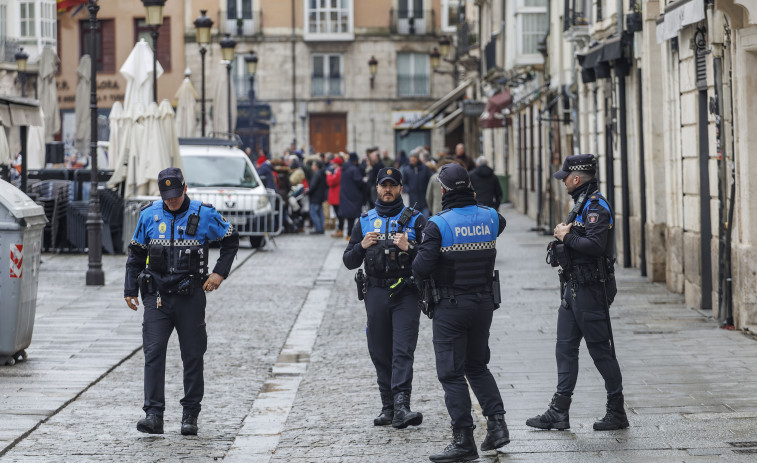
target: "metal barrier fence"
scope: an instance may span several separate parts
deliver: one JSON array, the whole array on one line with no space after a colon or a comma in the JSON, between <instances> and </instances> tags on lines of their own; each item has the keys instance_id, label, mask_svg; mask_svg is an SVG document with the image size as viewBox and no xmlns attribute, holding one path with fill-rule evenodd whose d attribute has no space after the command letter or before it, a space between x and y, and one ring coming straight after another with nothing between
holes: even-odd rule
<instances>
[{"instance_id":1,"label":"metal barrier fence","mask_svg":"<svg viewBox=\"0 0 757 463\"><path fill-rule=\"evenodd\" d=\"M284 204L279 194L275 192L269 191L265 193L247 193L235 196L231 200L231 195L216 193L206 194L194 192L190 198L213 204L221 215L230 223L231 223L242 237L274 237L279 235L283 232ZM140 213L142 208L150 202L161 199L157 197L146 197L133 197L126 200L124 206L123 229L123 236L124 250L127 249L138 223Z\"/></svg>"}]
</instances>

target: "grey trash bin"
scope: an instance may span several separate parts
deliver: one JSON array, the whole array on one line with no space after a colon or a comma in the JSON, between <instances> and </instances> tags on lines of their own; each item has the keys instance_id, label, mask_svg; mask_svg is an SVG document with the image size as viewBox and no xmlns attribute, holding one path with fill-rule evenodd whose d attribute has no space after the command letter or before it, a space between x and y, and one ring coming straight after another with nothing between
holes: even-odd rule
<instances>
[{"instance_id":1,"label":"grey trash bin","mask_svg":"<svg viewBox=\"0 0 757 463\"><path fill-rule=\"evenodd\" d=\"M0 180L0 295L0 365L12 365L18 360L27 358L25 349L30 345L35 317L40 258L43 230L47 222L43 207L37 204L18 189L7 182Z\"/></svg>"}]
</instances>

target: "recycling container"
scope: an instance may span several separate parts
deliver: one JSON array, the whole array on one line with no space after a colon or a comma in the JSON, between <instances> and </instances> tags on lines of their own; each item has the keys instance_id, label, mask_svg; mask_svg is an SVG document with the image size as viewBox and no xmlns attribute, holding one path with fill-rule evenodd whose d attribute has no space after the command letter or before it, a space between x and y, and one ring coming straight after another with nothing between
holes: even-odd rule
<instances>
[{"instance_id":1,"label":"recycling container","mask_svg":"<svg viewBox=\"0 0 757 463\"><path fill-rule=\"evenodd\" d=\"M43 207L37 204L21 191L6 181L0 179L0 365L12 365L18 360L27 358L25 350L31 343L35 314L43 231L47 221Z\"/></svg>"}]
</instances>

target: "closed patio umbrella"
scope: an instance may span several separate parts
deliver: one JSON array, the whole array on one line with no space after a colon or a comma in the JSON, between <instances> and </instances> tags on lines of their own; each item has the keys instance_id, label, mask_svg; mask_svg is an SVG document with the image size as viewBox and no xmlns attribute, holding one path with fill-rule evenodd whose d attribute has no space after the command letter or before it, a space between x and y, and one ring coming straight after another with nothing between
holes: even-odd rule
<instances>
[{"instance_id":1,"label":"closed patio umbrella","mask_svg":"<svg viewBox=\"0 0 757 463\"><path fill-rule=\"evenodd\" d=\"M120 138L122 131L121 127L123 124L123 105L118 101L114 103L108 116L110 128L109 140L107 154L108 163L106 167L109 169L114 169L116 168L118 156L117 155L119 147L124 142Z\"/></svg>"},{"instance_id":2,"label":"closed patio umbrella","mask_svg":"<svg viewBox=\"0 0 757 463\"><path fill-rule=\"evenodd\" d=\"M173 109L169 101L165 98L161 103L158 109L158 113L160 133L160 138L163 144L164 156L164 162L168 163L162 167L161 170L168 167L174 167L183 168L179 151L179 146L177 132L177 126Z\"/></svg>"},{"instance_id":3,"label":"closed patio umbrella","mask_svg":"<svg viewBox=\"0 0 757 463\"><path fill-rule=\"evenodd\" d=\"M228 82L226 64L221 63L214 73L216 77L214 81L213 112L213 131L217 133L229 133L228 102ZM231 83L231 129L233 133L236 126L237 112L237 101L234 89L233 80Z\"/></svg>"},{"instance_id":4,"label":"closed patio umbrella","mask_svg":"<svg viewBox=\"0 0 757 463\"><path fill-rule=\"evenodd\" d=\"M182 83L178 89L175 95L177 102L176 115L175 115L177 131L179 137L197 137L197 124L195 107L198 97L197 93L193 87L190 78L186 76Z\"/></svg>"},{"instance_id":5,"label":"closed patio umbrella","mask_svg":"<svg viewBox=\"0 0 757 463\"><path fill-rule=\"evenodd\" d=\"M60 131L61 127L61 120L56 86L55 75L58 65L60 61L53 48L49 46L45 46L42 51L39 66L38 91L39 103L44 115L44 136L45 142L50 142L54 140L54 135Z\"/></svg>"},{"instance_id":6,"label":"closed patio umbrella","mask_svg":"<svg viewBox=\"0 0 757 463\"><path fill-rule=\"evenodd\" d=\"M123 107L129 109L134 104L140 103L146 107L152 100L153 53L147 42L143 39L136 43L133 49L121 67L120 72L125 78L127 82ZM163 68L158 62L156 67L158 79L163 73Z\"/></svg>"},{"instance_id":7,"label":"closed patio umbrella","mask_svg":"<svg viewBox=\"0 0 757 463\"><path fill-rule=\"evenodd\" d=\"M88 154L91 135L91 129L90 96L91 60L89 55L85 55L81 57L77 72L78 80L75 98L75 127L74 146L76 151L81 154Z\"/></svg>"}]
</instances>

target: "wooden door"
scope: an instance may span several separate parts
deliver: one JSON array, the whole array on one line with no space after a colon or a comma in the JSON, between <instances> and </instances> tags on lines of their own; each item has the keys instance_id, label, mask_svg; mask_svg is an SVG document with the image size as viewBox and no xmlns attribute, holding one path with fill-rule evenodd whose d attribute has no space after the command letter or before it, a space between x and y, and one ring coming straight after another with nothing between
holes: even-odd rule
<instances>
[{"instance_id":1,"label":"wooden door","mask_svg":"<svg viewBox=\"0 0 757 463\"><path fill-rule=\"evenodd\" d=\"M347 116L345 113L335 114L330 113L328 114L310 114L310 143L316 152L328 152L337 153L341 151L347 152Z\"/></svg>"}]
</instances>

